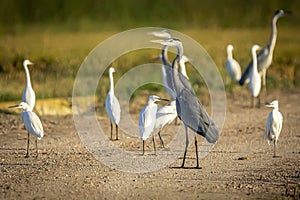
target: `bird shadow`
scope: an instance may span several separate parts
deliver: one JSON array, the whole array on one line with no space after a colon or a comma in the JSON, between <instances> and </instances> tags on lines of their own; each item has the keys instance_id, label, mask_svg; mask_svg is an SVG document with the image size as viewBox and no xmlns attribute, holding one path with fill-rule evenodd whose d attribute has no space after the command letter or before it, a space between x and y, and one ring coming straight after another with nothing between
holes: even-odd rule
<instances>
[{"instance_id":1,"label":"bird shadow","mask_svg":"<svg viewBox=\"0 0 300 200\"><path fill-rule=\"evenodd\" d=\"M172 166L168 168L173 169L202 169L202 167L186 167L176 166Z\"/></svg>"},{"instance_id":2,"label":"bird shadow","mask_svg":"<svg viewBox=\"0 0 300 200\"><path fill-rule=\"evenodd\" d=\"M273 158L282 158L282 156L281 156L275 155L277 156L273 156Z\"/></svg>"}]
</instances>

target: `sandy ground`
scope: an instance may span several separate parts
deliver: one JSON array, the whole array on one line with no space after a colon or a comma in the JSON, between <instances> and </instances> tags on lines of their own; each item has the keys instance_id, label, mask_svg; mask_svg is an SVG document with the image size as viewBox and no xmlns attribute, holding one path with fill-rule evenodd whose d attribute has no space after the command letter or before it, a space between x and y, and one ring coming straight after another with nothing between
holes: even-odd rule
<instances>
[{"instance_id":1,"label":"sandy ground","mask_svg":"<svg viewBox=\"0 0 300 200\"><path fill-rule=\"evenodd\" d=\"M227 109L225 125L220 139L210 154L200 160L201 169L195 169L195 149L193 143L189 147L186 169L178 168L181 164L182 157L177 158L174 163L158 171L138 174L122 172L108 167L94 158L84 146L77 133L72 116L41 116L45 130L45 136L39 143L39 157L35 157L33 137L31 142L30 157L25 159L27 135L19 115L12 115L0 114L0 199L138 199L228 199L300 199L300 109L299 104L300 90L269 93L265 100L269 101L276 98L280 100L280 110L284 117L284 126L278 142L278 157L273 159L273 149L262 137L269 108L249 108L248 93L234 96L227 95ZM121 131L119 140L113 142L118 146L136 150L137 154L141 152L140 141L126 136ZM176 125L172 124L163 131L162 135L167 143L173 130ZM98 117L109 134L109 123L106 117ZM147 154L151 154L152 145L149 139L146 146Z\"/></svg>"}]
</instances>

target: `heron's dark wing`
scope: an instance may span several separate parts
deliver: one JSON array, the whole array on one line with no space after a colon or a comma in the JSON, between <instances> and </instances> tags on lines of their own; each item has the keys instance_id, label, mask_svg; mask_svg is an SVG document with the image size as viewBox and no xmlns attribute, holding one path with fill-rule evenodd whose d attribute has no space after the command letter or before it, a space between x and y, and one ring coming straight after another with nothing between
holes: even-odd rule
<instances>
[{"instance_id":1,"label":"heron's dark wing","mask_svg":"<svg viewBox=\"0 0 300 200\"><path fill-rule=\"evenodd\" d=\"M184 123L187 126L197 133L201 135L206 138L208 142L213 143L214 143L218 140L219 136L219 131L212 119L209 117L205 109L196 96L192 94L192 93L185 89L183 89L177 96L176 101L176 105L177 113L179 117Z\"/></svg>"}]
</instances>

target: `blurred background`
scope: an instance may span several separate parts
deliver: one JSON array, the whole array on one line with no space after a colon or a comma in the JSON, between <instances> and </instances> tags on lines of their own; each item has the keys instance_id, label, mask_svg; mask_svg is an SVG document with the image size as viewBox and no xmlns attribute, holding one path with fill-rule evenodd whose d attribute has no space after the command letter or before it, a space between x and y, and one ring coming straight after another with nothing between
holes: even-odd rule
<instances>
[{"instance_id":1,"label":"blurred background","mask_svg":"<svg viewBox=\"0 0 300 200\"><path fill-rule=\"evenodd\" d=\"M25 58L32 61L36 64L30 68L32 83L38 99L56 97L71 97L74 78L81 63L91 50L102 41L121 31L144 26L161 27L180 31L195 39L206 49L217 65L223 77L227 91L232 92L233 86L225 69L226 53L225 49L227 44L232 43L235 48L233 55L240 63L243 70L251 59L250 48L255 43L265 46L268 42L271 30L270 25L272 16L275 10L281 9L293 11L293 15L278 20L278 38L275 50L273 63L268 72L267 87L277 89L296 88L300 86L299 58L300 52L300 17L299 13L300 1L294 0L250 0L246 1L234 0L147 0L140 1L136 0L63 0L0 0L0 101L17 101L21 99L21 95L24 88L26 79L22 63ZM139 59L145 59L145 55L139 55L139 58L133 59L131 54L111 64L119 67L116 80L132 67L139 63ZM109 86L107 74L98 90L99 99L105 97ZM146 87L145 90L163 91L163 87ZM197 83L197 78L191 73L191 81L201 87L201 83ZM156 51L148 58L156 56L160 52Z\"/></svg>"}]
</instances>

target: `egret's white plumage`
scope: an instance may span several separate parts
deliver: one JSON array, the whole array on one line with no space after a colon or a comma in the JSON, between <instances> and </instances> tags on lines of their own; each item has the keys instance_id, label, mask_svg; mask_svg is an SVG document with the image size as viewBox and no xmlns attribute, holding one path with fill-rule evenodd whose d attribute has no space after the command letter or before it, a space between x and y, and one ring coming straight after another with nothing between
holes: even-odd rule
<instances>
[{"instance_id":1,"label":"egret's white plumage","mask_svg":"<svg viewBox=\"0 0 300 200\"><path fill-rule=\"evenodd\" d=\"M140 137L143 143L142 149L143 151L143 156L144 154L144 141L149 138L150 135L153 131L155 127L156 120L157 106L155 103L155 102L163 100L167 100L154 95L150 96L149 97L148 102L146 106L144 107L140 113L139 122L139 127ZM154 134L153 136L153 141L154 151L156 151L154 139Z\"/></svg>"},{"instance_id":2,"label":"egret's white plumage","mask_svg":"<svg viewBox=\"0 0 300 200\"><path fill-rule=\"evenodd\" d=\"M116 70L112 67L110 67L109 72L110 85L110 89L106 98L105 107L106 107L106 111L109 116L111 125L111 140L112 138L113 124L117 125L116 126L116 140L118 140L118 125L120 121L120 115L121 111L119 102L114 93L114 83L113 74L115 71Z\"/></svg>"},{"instance_id":3,"label":"egret's white plumage","mask_svg":"<svg viewBox=\"0 0 300 200\"><path fill-rule=\"evenodd\" d=\"M27 103L29 106L28 110L32 111L35 105L35 99L36 101L35 93L33 89L31 84L30 75L28 67L28 65L33 65L33 63L32 62L28 60L24 60L23 64L24 70L25 68L26 78L26 85L24 89L22 97L22 101Z\"/></svg>"},{"instance_id":4,"label":"egret's white plumage","mask_svg":"<svg viewBox=\"0 0 300 200\"><path fill-rule=\"evenodd\" d=\"M234 81L238 82L240 80L241 76L241 68L239 64L233 57L233 56L232 52L234 48L233 47L230 43L228 46L227 44L227 55L226 68L229 74Z\"/></svg>"},{"instance_id":5,"label":"egret's white plumage","mask_svg":"<svg viewBox=\"0 0 300 200\"><path fill-rule=\"evenodd\" d=\"M269 142L274 142L274 157L276 157L276 149L277 141L279 137L280 133L282 129L283 117L279 110L279 105L278 107L279 102L276 100L275 100L265 106L270 107L274 108L273 109L269 114L266 123L266 129L264 135L264 136L268 141L269 145L271 143Z\"/></svg>"},{"instance_id":6,"label":"egret's white plumage","mask_svg":"<svg viewBox=\"0 0 300 200\"><path fill-rule=\"evenodd\" d=\"M257 65L256 51L260 49L260 46L256 45L253 45L251 51L253 59L253 62L252 69L249 76L249 89L251 93L251 105L253 108L254 104L254 98L257 97L258 97L259 100L259 95L261 88L261 77L258 72ZM259 106L260 102L260 100L258 103Z\"/></svg>"},{"instance_id":7,"label":"egret's white plumage","mask_svg":"<svg viewBox=\"0 0 300 200\"><path fill-rule=\"evenodd\" d=\"M14 107L23 109L22 114L21 112L22 119L24 123L25 127L28 132L28 137L27 150L26 157L30 156L29 155L29 144L30 134L34 135L36 138L36 152L38 156L38 153L37 140L39 140L44 136L44 132L43 127L41 121L37 115L33 112L30 109L29 105L25 102L21 102L19 105L11 106L9 107L12 108Z\"/></svg>"},{"instance_id":8,"label":"egret's white plumage","mask_svg":"<svg viewBox=\"0 0 300 200\"><path fill-rule=\"evenodd\" d=\"M177 117L176 106L176 100L172 100L169 105L164 106L158 109L156 115L156 119L155 128L159 130L158 134L162 145L164 148L164 143L161 137L160 133L163 128L164 127L169 124Z\"/></svg>"},{"instance_id":9,"label":"egret's white plumage","mask_svg":"<svg viewBox=\"0 0 300 200\"><path fill-rule=\"evenodd\" d=\"M272 18L271 25L272 30L269 42L266 47L265 47L259 52L257 56L257 60L258 72L261 74L262 78L262 83L265 88L266 85L266 71L269 67L271 65L273 57L273 54L275 47L277 36L277 28L276 24L278 19L290 13L289 11L280 10L276 10ZM248 79L253 63L253 59L248 65L244 72L243 73L241 78L239 82L240 85L244 85L245 81Z\"/></svg>"},{"instance_id":10,"label":"egret's white plumage","mask_svg":"<svg viewBox=\"0 0 300 200\"><path fill-rule=\"evenodd\" d=\"M189 78L187 74L186 69L185 63L188 62L190 62L190 60L187 56L183 55L179 62L180 69L180 73L183 75L189 80Z\"/></svg>"}]
</instances>

